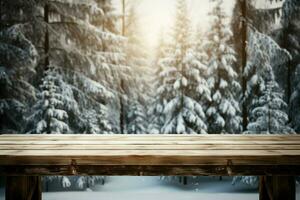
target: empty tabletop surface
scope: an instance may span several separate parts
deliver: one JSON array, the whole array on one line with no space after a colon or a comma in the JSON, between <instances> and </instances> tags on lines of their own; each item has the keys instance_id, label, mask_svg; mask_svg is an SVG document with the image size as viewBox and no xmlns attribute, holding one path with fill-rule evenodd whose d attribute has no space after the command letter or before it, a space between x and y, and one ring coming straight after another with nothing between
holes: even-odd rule
<instances>
[{"instance_id":1,"label":"empty tabletop surface","mask_svg":"<svg viewBox=\"0 0 300 200\"><path fill-rule=\"evenodd\" d=\"M296 135L23 135L0 135L0 165L69 165L71 160L76 160L76 164L89 165L225 165L230 160L231 163L237 165L300 165L300 136Z\"/></svg>"}]
</instances>

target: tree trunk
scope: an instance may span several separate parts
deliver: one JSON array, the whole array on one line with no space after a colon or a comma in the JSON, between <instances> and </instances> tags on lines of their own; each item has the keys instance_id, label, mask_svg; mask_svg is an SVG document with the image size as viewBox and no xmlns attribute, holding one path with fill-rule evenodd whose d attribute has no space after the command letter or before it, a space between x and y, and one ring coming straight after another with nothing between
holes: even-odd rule
<instances>
[{"instance_id":1,"label":"tree trunk","mask_svg":"<svg viewBox=\"0 0 300 200\"><path fill-rule=\"evenodd\" d=\"M287 89L286 93L287 97L287 104L289 104L291 99L292 91L292 79L293 69L291 60L290 59L287 63L287 81L286 79ZM284 30L283 31L283 36L284 40L283 41L282 48L287 49L288 49L288 45L286 41L287 41L289 31L290 30L286 29ZM292 111L289 107L288 113L289 119L289 124L292 120Z\"/></svg>"},{"instance_id":2,"label":"tree trunk","mask_svg":"<svg viewBox=\"0 0 300 200\"><path fill-rule=\"evenodd\" d=\"M0 19L2 19L2 0L0 0ZM0 32L3 28L3 20L0 20Z\"/></svg>"},{"instance_id":3,"label":"tree trunk","mask_svg":"<svg viewBox=\"0 0 300 200\"><path fill-rule=\"evenodd\" d=\"M46 24L45 37L44 46L45 62L44 60L45 64L45 69L48 69L50 64L49 57L49 50L50 46L49 41L49 32L48 28L49 22L49 6L47 3L44 8L44 21Z\"/></svg>"},{"instance_id":4,"label":"tree trunk","mask_svg":"<svg viewBox=\"0 0 300 200\"><path fill-rule=\"evenodd\" d=\"M126 23L125 25L126 21L126 19L125 21L126 17L125 15L126 13L126 9L125 0L122 0L122 35L125 36L125 31Z\"/></svg>"},{"instance_id":5,"label":"tree trunk","mask_svg":"<svg viewBox=\"0 0 300 200\"><path fill-rule=\"evenodd\" d=\"M119 118L120 122L120 133L123 134L124 134L124 125L125 127L124 118L124 102L122 96L122 92L124 92L124 81L121 77L121 83L120 88L121 86L120 90L121 90L119 95L120 107L120 114ZM126 27L125 22L126 24L125 20L126 8L125 4L125 0L122 0L122 16L123 14L122 19L122 35L125 36L125 25Z\"/></svg>"},{"instance_id":6,"label":"tree trunk","mask_svg":"<svg viewBox=\"0 0 300 200\"><path fill-rule=\"evenodd\" d=\"M247 0L242 0L241 2L242 26L241 34L242 40L242 88L243 96L245 97L247 86L247 81L245 76L244 75L245 70L247 62L247 28ZM242 123L244 132L247 128L248 122L248 115L247 106L244 97L244 100L242 104L242 113L243 123Z\"/></svg>"},{"instance_id":7,"label":"tree trunk","mask_svg":"<svg viewBox=\"0 0 300 200\"><path fill-rule=\"evenodd\" d=\"M124 126L125 128L124 115L124 101L122 95L122 94L124 91L124 82L121 78L121 84L119 94L120 92L119 96L120 106L120 114L119 118L120 122L120 133L123 134L125 133L124 128L125 130Z\"/></svg>"}]
</instances>

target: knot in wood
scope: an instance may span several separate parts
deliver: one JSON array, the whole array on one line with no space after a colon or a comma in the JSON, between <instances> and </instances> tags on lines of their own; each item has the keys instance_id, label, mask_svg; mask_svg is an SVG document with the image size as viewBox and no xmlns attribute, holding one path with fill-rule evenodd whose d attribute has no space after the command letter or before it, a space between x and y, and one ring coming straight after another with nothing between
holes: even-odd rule
<instances>
[{"instance_id":1,"label":"knot in wood","mask_svg":"<svg viewBox=\"0 0 300 200\"><path fill-rule=\"evenodd\" d=\"M228 160L227 162L226 171L227 169L227 174L230 176L232 176L232 166L233 164L231 160Z\"/></svg>"},{"instance_id":2,"label":"knot in wood","mask_svg":"<svg viewBox=\"0 0 300 200\"><path fill-rule=\"evenodd\" d=\"M77 163L75 159L72 159L71 162L70 167L70 171L72 175L77 175Z\"/></svg>"}]
</instances>

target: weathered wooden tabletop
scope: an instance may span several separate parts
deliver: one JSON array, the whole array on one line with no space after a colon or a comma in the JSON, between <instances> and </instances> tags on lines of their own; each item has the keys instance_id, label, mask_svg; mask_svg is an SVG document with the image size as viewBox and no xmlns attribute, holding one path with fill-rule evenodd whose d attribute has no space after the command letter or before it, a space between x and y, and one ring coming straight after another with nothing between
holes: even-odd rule
<instances>
[{"instance_id":1,"label":"weathered wooden tabletop","mask_svg":"<svg viewBox=\"0 0 300 200\"><path fill-rule=\"evenodd\" d=\"M279 135L265 136L259 135L141 135L0 135L0 175L69 175L73 174L106 175L240 175L293 175L300 174L300 136L294 135L285 136Z\"/></svg>"}]
</instances>

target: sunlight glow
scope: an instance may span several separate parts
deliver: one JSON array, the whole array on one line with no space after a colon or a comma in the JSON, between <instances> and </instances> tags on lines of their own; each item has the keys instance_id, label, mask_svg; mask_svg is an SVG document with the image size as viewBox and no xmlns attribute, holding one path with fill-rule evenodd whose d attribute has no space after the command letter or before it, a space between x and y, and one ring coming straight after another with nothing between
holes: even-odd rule
<instances>
[{"instance_id":1,"label":"sunlight glow","mask_svg":"<svg viewBox=\"0 0 300 200\"><path fill-rule=\"evenodd\" d=\"M141 30L145 38L145 44L152 48L156 45L161 33L165 34L169 34L170 27L172 27L175 14L176 0L126 0L128 1L132 1L137 3L137 8L141 26ZM211 8L210 0L187 0L190 17L194 28L198 26L205 31L209 26L209 22L210 20L208 14ZM234 0L224 0L224 6L229 15L231 15L232 9L234 4ZM121 0L114 0L117 8L121 13Z\"/></svg>"}]
</instances>

